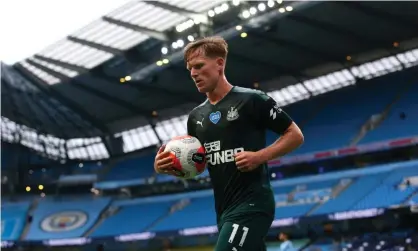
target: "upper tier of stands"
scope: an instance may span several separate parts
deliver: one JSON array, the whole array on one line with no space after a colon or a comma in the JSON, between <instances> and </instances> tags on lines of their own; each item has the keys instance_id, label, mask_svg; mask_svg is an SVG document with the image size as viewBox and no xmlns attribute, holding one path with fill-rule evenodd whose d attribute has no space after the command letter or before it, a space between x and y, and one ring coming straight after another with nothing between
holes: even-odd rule
<instances>
[{"instance_id":1,"label":"upper tier of stands","mask_svg":"<svg viewBox=\"0 0 418 251\"><path fill-rule=\"evenodd\" d=\"M391 106L389 113L387 117L376 129L369 132L360 142L360 144L373 142L381 140L389 137L392 138L396 138L407 137L413 135L418 135L418 81L411 83L409 87L406 91L400 98L400 99Z\"/></svg>"},{"instance_id":2,"label":"upper tier of stands","mask_svg":"<svg viewBox=\"0 0 418 251\"><path fill-rule=\"evenodd\" d=\"M391 104L389 115L385 121L375 129L371 131L361 140L359 144L418 135L418 109L418 99L416 95L418 88L417 70L410 72L401 72L363 82L356 86L348 87L293 104L284 108L302 128L305 138L305 144L289 155L295 155L344 147L348 146L353 138L358 134L361 128L373 115L381 113ZM114 166L106 179L115 179L112 177L131 178L145 178L151 176L153 172L152 167L153 155L135 159L131 159ZM267 145L272 143L279 137L271 132L267 132L266 139ZM160 182L174 180L170 176L159 175L156 180ZM402 120L399 116L402 112L406 114L406 118Z\"/></svg>"},{"instance_id":3,"label":"upper tier of stands","mask_svg":"<svg viewBox=\"0 0 418 251\"><path fill-rule=\"evenodd\" d=\"M395 74L379 79L375 79L362 83L358 86L344 88L331 93L313 98L310 100L302 102L296 106L291 106L286 109L291 116L298 114L304 114L304 118L296 118L295 121L301 125L305 138L305 144L291 154L299 154L344 147L349 145L351 140L358 134L361 128L368 120L372 115L380 113L390 104L395 101L396 96L403 91L409 83L399 79L403 74ZM381 134L377 140L384 140L393 136ZM278 137L268 138L268 143L271 143Z\"/></svg>"}]
</instances>

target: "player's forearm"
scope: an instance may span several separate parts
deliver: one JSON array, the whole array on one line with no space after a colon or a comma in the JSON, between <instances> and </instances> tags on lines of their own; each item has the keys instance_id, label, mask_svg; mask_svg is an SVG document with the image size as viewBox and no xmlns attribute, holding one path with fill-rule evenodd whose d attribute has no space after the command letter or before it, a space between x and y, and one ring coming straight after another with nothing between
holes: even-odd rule
<instances>
[{"instance_id":1,"label":"player's forearm","mask_svg":"<svg viewBox=\"0 0 418 251\"><path fill-rule=\"evenodd\" d=\"M294 123L292 123L283 135L276 141L271 145L259 151L260 156L264 163L269 161L285 155L291 152L303 144L304 140L304 136L298 126Z\"/></svg>"}]
</instances>

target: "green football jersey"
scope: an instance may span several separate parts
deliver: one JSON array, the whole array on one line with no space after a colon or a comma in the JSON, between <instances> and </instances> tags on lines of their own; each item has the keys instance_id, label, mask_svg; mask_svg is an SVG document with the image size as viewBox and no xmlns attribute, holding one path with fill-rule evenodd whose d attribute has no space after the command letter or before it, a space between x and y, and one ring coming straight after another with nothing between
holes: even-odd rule
<instances>
[{"instance_id":1,"label":"green football jersey","mask_svg":"<svg viewBox=\"0 0 418 251\"><path fill-rule=\"evenodd\" d=\"M270 183L270 179L267 162L250 172L242 172L238 170L233 155L242 151L257 151L263 149L266 145L266 131L271 130L281 135L289 127L292 122L291 118L279 107L273 99L263 92L255 90L234 86L228 94L221 100L213 105L208 100L197 107L190 113L187 124L188 134L199 139L206 149L207 166L214 191L215 203L218 223L222 217L252 212L260 212L274 215L274 198Z\"/></svg>"}]
</instances>

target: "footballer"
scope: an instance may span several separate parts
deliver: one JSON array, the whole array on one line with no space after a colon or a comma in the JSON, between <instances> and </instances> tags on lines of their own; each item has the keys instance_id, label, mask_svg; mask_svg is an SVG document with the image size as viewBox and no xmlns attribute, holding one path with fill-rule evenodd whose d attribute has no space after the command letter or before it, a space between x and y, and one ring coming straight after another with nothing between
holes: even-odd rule
<instances>
[{"instance_id":1,"label":"footballer","mask_svg":"<svg viewBox=\"0 0 418 251\"><path fill-rule=\"evenodd\" d=\"M264 240L274 219L275 209L274 195L270 185L270 178L267 163L271 160L285 155L300 146L304 140L303 134L299 128L285 112L277 105L275 101L264 92L235 86L229 83L225 75L225 68L228 51L228 45L222 37L207 37L188 44L184 51L184 58L191 76L199 92L206 94L207 100L192 110L188 117L187 128L188 134L199 139L206 149L207 166L214 191L215 204L219 234L215 251L266 251ZM157 173L170 174L174 175L172 168L173 164L168 152L162 147L156 155L154 166ZM265 147L267 129L282 135L279 139L270 146Z\"/></svg>"}]
</instances>

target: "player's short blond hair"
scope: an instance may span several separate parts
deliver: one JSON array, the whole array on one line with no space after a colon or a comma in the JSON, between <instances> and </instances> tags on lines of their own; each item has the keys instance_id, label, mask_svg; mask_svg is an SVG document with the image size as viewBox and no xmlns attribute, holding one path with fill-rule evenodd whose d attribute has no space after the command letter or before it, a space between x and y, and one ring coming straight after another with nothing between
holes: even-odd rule
<instances>
[{"instance_id":1,"label":"player's short blond hair","mask_svg":"<svg viewBox=\"0 0 418 251\"><path fill-rule=\"evenodd\" d=\"M195 41L190 43L185 47L184 52L184 60L187 62L190 58L191 55L197 51L199 51L208 57L220 57L226 60L228 52L228 45L226 41L221 37L217 36L212 36L214 37L208 37L201 39Z\"/></svg>"}]
</instances>

